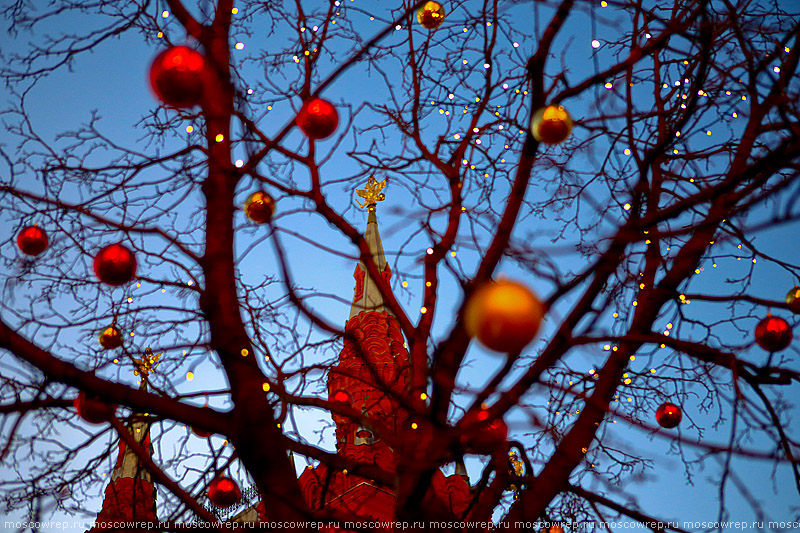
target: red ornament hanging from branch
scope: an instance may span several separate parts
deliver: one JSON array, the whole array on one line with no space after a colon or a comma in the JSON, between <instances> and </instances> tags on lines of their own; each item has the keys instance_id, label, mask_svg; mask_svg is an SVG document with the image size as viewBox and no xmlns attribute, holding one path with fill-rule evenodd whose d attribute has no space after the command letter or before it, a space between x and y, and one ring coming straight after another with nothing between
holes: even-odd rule
<instances>
[{"instance_id":1,"label":"red ornament hanging from branch","mask_svg":"<svg viewBox=\"0 0 800 533\"><path fill-rule=\"evenodd\" d=\"M338 113L335 107L329 102L320 98L314 98L303 105L296 117L296 122L299 128L303 131L305 135L311 139L322 139L331 135L336 129L338 125Z\"/></svg>"},{"instance_id":2,"label":"red ornament hanging from branch","mask_svg":"<svg viewBox=\"0 0 800 533\"><path fill-rule=\"evenodd\" d=\"M98 278L103 282L110 285L117 286L125 284L133 278L136 272L137 265L134 254L128 248L121 244L113 244L103 248L97 255L94 260L94 271Z\"/></svg>"},{"instance_id":3,"label":"red ornament hanging from branch","mask_svg":"<svg viewBox=\"0 0 800 533\"><path fill-rule=\"evenodd\" d=\"M785 320L768 314L765 318L760 321L755 330L755 339L758 345L767 351L774 352L782 350L789 346L793 336L791 328Z\"/></svg>"},{"instance_id":4,"label":"red ornament hanging from branch","mask_svg":"<svg viewBox=\"0 0 800 533\"><path fill-rule=\"evenodd\" d=\"M547 144L558 144L566 140L570 135L572 130L573 124L571 117L564 107L559 105L551 105L538 109L533 115L531 123L531 133L537 141Z\"/></svg>"},{"instance_id":5,"label":"red ornament hanging from branch","mask_svg":"<svg viewBox=\"0 0 800 533\"><path fill-rule=\"evenodd\" d=\"M682 418L682 413L680 408L676 405L669 402L665 402L656 409L656 419L659 425L665 428L670 429L676 427L680 422Z\"/></svg>"},{"instance_id":6,"label":"red ornament hanging from branch","mask_svg":"<svg viewBox=\"0 0 800 533\"><path fill-rule=\"evenodd\" d=\"M445 11L442 5L435 1L431 0L424 3L417 11L417 20L425 29L432 30L438 28L443 22L445 18Z\"/></svg>"},{"instance_id":7,"label":"red ornament hanging from branch","mask_svg":"<svg viewBox=\"0 0 800 533\"><path fill-rule=\"evenodd\" d=\"M100 345L107 350L119 348L123 343L122 333L113 325L111 325L103 330L99 335L98 340Z\"/></svg>"},{"instance_id":8,"label":"red ornament hanging from branch","mask_svg":"<svg viewBox=\"0 0 800 533\"><path fill-rule=\"evenodd\" d=\"M499 451L506 453L505 447L508 431L507 426L502 418L490 420L488 409L482 409L466 414L459 425L462 429L460 440L463 447L470 451L483 454L493 454Z\"/></svg>"},{"instance_id":9,"label":"red ornament hanging from branch","mask_svg":"<svg viewBox=\"0 0 800 533\"><path fill-rule=\"evenodd\" d=\"M208 497L212 504L220 508L227 508L237 503L241 498L241 492L237 483L233 480L223 475L219 475L209 484L207 492Z\"/></svg>"},{"instance_id":10,"label":"red ornament hanging from branch","mask_svg":"<svg viewBox=\"0 0 800 533\"><path fill-rule=\"evenodd\" d=\"M174 46L158 54L151 65L149 77L151 87L158 99L167 105L178 108L189 108L199 104L203 96L205 60L202 54L185 46Z\"/></svg>"},{"instance_id":11,"label":"red ornament hanging from branch","mask_svg":"<svg viewBox=\"0 0 800 533\"><path fill-rule=\"evenodd\" d=\"M108 403L97 397L88 395L82 390L74 400L73 404L79 416L87 422L94 424L98 424L109 420L115 416L117 406L112 403Z\"/></svg>"},{"instance_id":12,"label":"red ornament hanging from branch","mask_svg":"<svg viewBox=\"0 0 800 533\"><path fill-rule=\"evenodd\" d=\"M32 256L36 256L43 252L47 247L49 242L46 232L36 225L26 227L20 231L17 237L17 244L20 250L27 255Z\"/></svg>"},{"instance_id":13,"label":"red ornament hanging from branch","mask_svg":"<svg viewBox=\"0 0 800 533\"><path fill-rule=\"evenodd\" d=\"M499 352L518 352L533 340L539 328L543 315L543 306L532 292L521 283L505 280L495 282L489 283L477 289L470 298L465 309L465 327L468 335L475 337L486 347Z\"/></svg>"},{"instance_id":14,"label":"red ornament hanging from branch","mask_svg":"<svg viewBox=\"0 0 800 533\"><path fill-rule=\"evenodd\" d=\"M254 222L261 224L268 223L271 219L275 210L275 201L270 195L262 191L257 191L249 196L244 205L244 210L248 218Z\"/></svg>"}]
</instances>

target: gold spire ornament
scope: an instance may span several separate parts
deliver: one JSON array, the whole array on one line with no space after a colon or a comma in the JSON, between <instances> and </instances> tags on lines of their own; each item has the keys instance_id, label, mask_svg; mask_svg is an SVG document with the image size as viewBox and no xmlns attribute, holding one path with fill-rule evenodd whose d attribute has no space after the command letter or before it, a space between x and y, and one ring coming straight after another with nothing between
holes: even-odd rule
<instances>
[{"instance_id":1,"label":"gold spire ornament","mask_svg":"<svg viewBox=\"0 0 800 533\"><path fill-rule=\"evenodd\" d=\"M379 182L372 175L370 177L364 190L356 189L356 194L365 200L362 205L357 199L356 201L359 207L374 210L377 202L385 200L385 194L381 193L386 185L388 177Z\"/></svg>"},{"instance_id":2,"label":"gold spire ornament","mask_svg":"<svg viewBox=\"0 0 800 533\"><path fill-rule=\"evenodd\" d=\"M133 358L133 362L135 367L133 375L142 376L142 382L147 382L147 376L154 371L163 352L154 355L151 348L147 347L142 358Z\"/></svg>"}]
</instances>

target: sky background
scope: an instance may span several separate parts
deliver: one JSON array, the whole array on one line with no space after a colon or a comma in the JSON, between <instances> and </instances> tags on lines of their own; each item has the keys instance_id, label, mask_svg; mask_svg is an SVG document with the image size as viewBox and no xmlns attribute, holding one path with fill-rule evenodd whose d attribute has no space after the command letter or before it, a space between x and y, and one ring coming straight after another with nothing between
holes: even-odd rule
<instances>
[{"instance_id":1,"label":"sky background","mask_svg":"<svg viewBox=\"0 0 800 533\"><path fill-rule=\"evenodd\" d=\"M156 105L146 83L148 66L159 49L132 32L106 43L74 61L70 71L61 71L40 82L27 97L27 109L32 124L43 137L53 140L58 133L84 125L93 110L99 110L101 130L116 141L155 154L159 147L143 146L141 129L136 128L142 117ZM678 452L673 432L645 430L618 419L605 438L621 449L643 454L651 460L650 468L620 488L648 512L664 520L717 521L720 467L713 457L701 465L692 464L705 450L691 446L692 440L724 444L732 431L728 420L716 425L720 415L713 410L703 411L698 398L683 405L685 418L678 433L688 442ZM311 244L282 234L281 239L289 251L292 273L298 284L335 298L312 298L315 309L335 324L344 325L352 296L354 259L345 239L315 215L305 212L299 202L279 199L278 225L290 231L303 232L329 248L345 251L342 257L324 253ZM415 195L401 184L402 174L391 175L386 200L379 206L378 215L386 255L394 270L395 292L415 322L421 299L419 258L429 243L418 233L409 244L408 213L415 211ZM748 294L778 301L797 280L764 260L756 262L733 241L716 244L713 258L709 257L687 291L729 294L727 282L753 270ZM789 520L798 515L798 498L789 468L784 465L774 471L762 461L735 457L731 467L750 491L758 495L767 519ZM587 16L573 16L561 39L575 77L592 74L596 63L613 60L592 49L591 39L615 38L613 24L601 25L595 32ZM273 249L262 229L249 227L240 212L237 221L241 226L236 247L247 252L242 264L242 278L252 282L277 272ZM205 354L191 353L183 360L174 352L173 384L182 394L222 387L216 362ZM357 108L362 101L384 97L381 79L358 68L337 80L325 93L325 98ZM795 244L798 227L794 224L765 228L754 239L762 252L792 263L800 263L800 255ZM474 346L459 382L478 388L502 362L502 358ZM716 331L743 345L740 356L761 363L767 354L752 345L752 329L758 320L748 316ZM317 431L328 424L322 443L329 449L333 446L332 429L319 412L297 411L287 431L297 431L317 443ZM350 184L334 184L326 189L331 202L358 228L366 227L366 213L354 208ZM454 278L445 276L434 334L441 336L448 331L449 319L461 301ZM150 305L178 303L172 292L131 288L114 289L108 299L138 298ZM279 32L267 37L256 29L252 35L234 35L231 44L242 41L244 49L232 52L237 59L287 37ZM724 519L751 522L758 519L739 492L729 485L726 495L728 514ZM358 169L340 148L323 168L327 179L354 174ZM266 113L261 123L269 135L279 130L295 113L285 102ZM50 520L69 522L68 531L80 531L76 521L89 525L102 500L97 499L86 509L88 516L55 511ZM514 235L539 234L546 237L559 222L529 218L521 221ZM554 245L551 250L563 272L576 272L585 266L583 259L571 249L561 251ZM571 367L597 368L603 359L596 348L587 348L570 355ZM687 314L707 322L716 318L720 307L693 301ZM164 425L171 432L163 441L163 449L178 445L186 434L182 425ZM524 420L514 411L506 418L513 437L523 439ZM369 36L383 28L379 21L370 21L366 13L350 12L362 20L364 35ZM545 339L570 302L563 302L545 322L541 336ZM21 49L28 36L13 39L3 32L0 43L4 52ZM516 6L521 27L535 27L530 5ZM625 502L623 495L595 479L586 481L586 487L607 491L616 501ZM570 103L570 109L577 118L598 102L584 99ZM551 288L548 283L523 276L536 292L546 298ZM177 208L177 217L190 216L197 207L196 196ZM467 460L472 483L479 479L482 466L478 457ZM57 31L81 28L85 20L66 16ZM499 270L512 278L524 275L509 261ZM754 212L753 219L765 219L772 211L772 205L763 205ZM128 367L117 370L121 380L134 385L134 377ZM10 234L15 221L0 217L0 232ZM520 41L520 54L534 49L537 40ZM645 369L660 356L640 357L636 364ZM476 259L473 250L456 250L466 263ZM207 443L191 436L187 444L201 451ZM519 144L509 150L508 169L516 162ZM245 72L257 80L257 64L245 63ZM0 131L0 143L9 148L16 142ZM678 324L681 336L692 338L690 326ZM252 189L244 182L238 195L243 201ZM225 409L225 398L211 399L211 405ZM764 443L754 438L747 447L757 449ZM619 412L630 412L623 394ZM613 22L613 8L608 8L602 16ZM786 312L776 311L794 325L797 321ZM655 327L664 327L671 319L667 314ZM296 458L298 472L306 466L303 458ZM383 147L388 150L397 139L388 138ZM333 148L332 140L321 142L322 149ZM215 435L210 442L219 447L223 439ZM797 390L795 386L793 415L797 415ZM294 134L287 143L300 143L300 137ZM542 345L534 343L529 350L534 354ZM99 161L106 157L102 151L92 157ZM796 344L786 352L796 358ZM541 189L531 189L529 195L544 194ZM397 252L405 246L406 254L398 259ZM608 234L614 225L612 221L602 233ZM114 457L106 460L109 474ZM371 3L364 3L364 10L374 9ZM114 438L107 434L101 441L105 443ZM4 258L15 252L3 249ZM54 531L62 528L46 527L42 531ZM398 285L408 280L407 289ZM194 379L185 379L190 370Z\"/></svg>"}]
</instances>

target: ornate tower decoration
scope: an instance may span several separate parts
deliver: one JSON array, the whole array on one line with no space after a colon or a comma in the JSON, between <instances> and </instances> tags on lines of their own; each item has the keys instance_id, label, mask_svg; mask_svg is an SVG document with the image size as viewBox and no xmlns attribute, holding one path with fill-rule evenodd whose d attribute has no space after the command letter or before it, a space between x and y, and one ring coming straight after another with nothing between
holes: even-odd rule
<instances>
[{"instance_id":1,"label":"ornate tower decoration","mask_svg":"<svg viewBox=\"0 0 800 533\"><path fill-rule=\"evenodd\" d=\"M102 509L98 514L95 525L90 531L94 532L108 529L104 524L120 520L134 520L142 522L157 522L156 511L156 491L150 475L139 463L138 457L133 450L128 448L124 441L120 438L118 455L109 485L106 487ZM134 358L134 375L140 376L139 390L147 390L150 374L154 372L162 353L156 354L148 347L141 358ZM151 447L149 431L150 424L146 413L133 413L127 427L136 442L151 453Z\"/></svg>"}]
</instances>

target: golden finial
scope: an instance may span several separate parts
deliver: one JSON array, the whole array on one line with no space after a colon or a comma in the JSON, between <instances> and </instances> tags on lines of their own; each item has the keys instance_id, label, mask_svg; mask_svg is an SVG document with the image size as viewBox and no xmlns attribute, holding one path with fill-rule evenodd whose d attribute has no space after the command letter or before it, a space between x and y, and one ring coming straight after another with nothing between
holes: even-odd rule
<instances>
[{"instance_id":1,"label":"golden finial","mask_svg":"<svg viewBox=\"0 0 800 533\"><path fill-rule=\"evenodd\" d=\"M364 190L360 190L356 189L356 194L365 200L363 204L356 200L357 204L362 208L367 208L371 210L374 210L377 201L383 201L385 198L385 194L381 193L387 182L387 178L384 178L380 183L372 176L370 176Z\"/></svg>"},{"instance_id":2,"label":"golden finial","mask_svg":"<svg viewBox=\"0 0 800 533\"><path fill-rule=\"evenodd\" d=\"M148 375L155 370L155 368L163 352L154 355L151 348L147 347L142 358L134 358L133 361L135 366L134 375L141 375L146 380Z\"/></svg>"}]
</instances>

